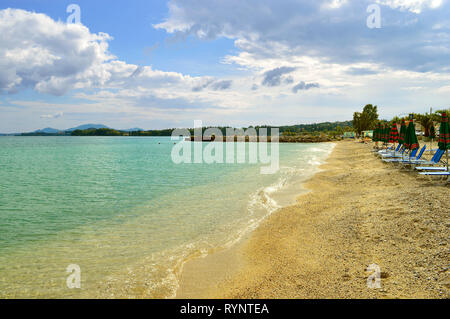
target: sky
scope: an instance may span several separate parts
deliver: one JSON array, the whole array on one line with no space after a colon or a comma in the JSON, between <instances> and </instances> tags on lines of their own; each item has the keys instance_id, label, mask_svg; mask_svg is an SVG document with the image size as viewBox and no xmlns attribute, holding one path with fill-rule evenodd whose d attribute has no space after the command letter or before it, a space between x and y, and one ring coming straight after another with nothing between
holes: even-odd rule
<instances>
[{"instance_id":1,"label":"sky","mask_svg":"<svg viewBox=\"0 0 450 319\"><path fill-rule=\"evenodd\" d=\"M1 0L0 5L0 133L28 132L47 127L65 129L87 123L103 124L118 129L136 128L157 129L194 126L194 120L200 120L207 126L287 125L352 119L353 113L369 103L377 105L381 118L389 119L396 115L448 108L450 103L450 0L151 0L110 1L64 0Z\"/></svg>"}]
</instances>

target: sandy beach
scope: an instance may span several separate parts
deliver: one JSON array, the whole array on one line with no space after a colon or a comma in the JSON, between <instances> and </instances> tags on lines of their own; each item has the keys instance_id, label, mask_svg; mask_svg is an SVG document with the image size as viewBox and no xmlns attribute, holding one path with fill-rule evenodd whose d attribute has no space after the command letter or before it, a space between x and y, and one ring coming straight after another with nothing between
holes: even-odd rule
<instances>
[{"instance_id":1,"label":"sandy beach","mask_svg":"<svg viewBox=\"0 0 450 319\"><path fill-rule=\"evenodd\" d=\"M450 279L448 275L449 249L450 206L449 202L450 186L421 177L417 173L399 169L395 165L383 163L370 152L372 145L366 145L352 141L338 142L326 164L321 166L321 171L308 181L305 187L311 191L298 197L297 204L277 211L268 218L247 238L231 249L217 252L204 258L195 259L185 264L181 275L177 298L449 298ZM372 264L377 264L381 271L381 289L367 288L367 278L371 273L365 269Z\"/></svg>"}]
</instances>

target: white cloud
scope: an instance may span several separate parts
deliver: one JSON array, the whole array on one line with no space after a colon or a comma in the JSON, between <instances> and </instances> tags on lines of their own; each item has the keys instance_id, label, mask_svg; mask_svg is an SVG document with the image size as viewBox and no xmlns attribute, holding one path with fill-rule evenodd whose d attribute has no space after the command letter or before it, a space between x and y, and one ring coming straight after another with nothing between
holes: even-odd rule
<instances>
[{"instance_id":1,"label":"white cloud","mask_svg":"<svg viewBox=\"0 0 450 319\"><path fill-rule=\"evenodd\" d=\"M377 3L388 6L394 9L399 9L405 11L410 11L419 14L425 9L436 9L442 6L444 0L376 0Z\"/></svg>"},{"instance_id":2,"label":"white cloud","mask_svg":"<svg viewBox=\"0 0 450 319\"><path fill-rule=\"evenodd\" d=\"M86 99L128 99L137 104L147 102L160 108L173 107L178 104L180 109L195 105L210 105L221 107L225 99L219 93L232 88L232 79L217 79L213 77L193 77L179 73L156 70L149 66L138 66L118 60L108 50L108 42L113 39L105 33L92 34L86 26L58 22L45 15L16 9L0 10L0 91L13 93L30 87L38 92L56 95L63 95L74 89L84 89L82 96ZM102 89L101 93L95 93L94 88ZM46 114L44 118L51 118Z\"/></svg>"},{"instance_id":3,"label":"white cloud","mask_svg":"<svg viewBox=\"0 0 450 319\"><path fill-rule=\"evenodd\" d=\"M30 87L41 93L47 93L55 95L62 95L73 89L92 88L96 87L109 88L138 85L149 87L159 87L171 85L178 85L191 86L202 78L197 79L174 72L166 72L155 70L148 66L136 66L116 59L108 50L108 41L113 39L106 33L92 34L86 26L58 22L43 14L34 13L15 9L0 10L0 90L13 92Z\"/></svg>"},{"instance_id":4,"label":"white cloud","mask_svg":"<svg viewBox=\"0 0 450 319\"><path fill-rule=\"evenodd\" d=\"M170 0L168 19L154 26L158 29L163 29L175 35L191 35L201 38L213 39L223 37L234 39L236 47L242 51L237 57L227 57L226 61L242 58L245 53L267 59L276 58L278 54L288 52L290 57L300 56L305 57L322 58L339 64L364 63L375 63L397 69L424 71L448 72L448 55L446 51L450 46L448 35L432 27L448 22L448 12L433 9L447 9L443 0L377 0L384 5L382 12L382 27L378 30L369 29L366 25L368 5L373 4L374 0L349 0L345 1L331 0L285 0L281 1L261 0L256 4L250 1L236 0L221 1L199 0ZM411 12L421 12L427 10L426 14L411 16ZM423 46L428 46L431 50L423 51ZM274 64L273 68L280 67Z\"/></svg>"},{"instance_id":5,"label":"white cloud","mask_svg":"<svg viewBox=\"0 0 450 319\"><path fill-rule=\"evenodd\" d=\"M330 1L326 2L323 4L323 8L328 9L337 9L348 3L348 0L328 0Z\"/></svg>"},{"instance_id":6,"label":"white cloud","mask_svg":"<svg viewBox=\"0 0 450 319\"><path fill-rule=\"evenodd\" d=\"M108 51L108 42L112 38L105 33L93 34L84 26L72 24L68 25L61 22L57 22L45 15L14 9L0 10L0 90L14 92L24 88L30 87L41 93L48 93L56 95L61 95L76 87L85 87L91 85L100 85L107 81L109 76L105 69L104 64L114 58Z\"/></svg>"},{"instance_id":7,"label":"white cloud","mask_svg":"<svg viewBox=\"0 0 450 319\"><path fill-rule=\"evenodd\" d=\"M62 117L64 113L62 112L58 112L54 114L49 114L39 116L44 119L55 119L60 118Z\"/></svg>"}]
</instances>

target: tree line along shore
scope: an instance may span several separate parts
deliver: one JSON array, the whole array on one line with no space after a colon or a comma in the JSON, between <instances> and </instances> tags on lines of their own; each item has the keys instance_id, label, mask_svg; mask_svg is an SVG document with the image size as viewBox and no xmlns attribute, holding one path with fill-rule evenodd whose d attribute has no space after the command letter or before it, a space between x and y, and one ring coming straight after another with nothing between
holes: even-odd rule
<instances>
[{"instance_id":1,"label":"tree line along shore","mask_svg":"<svg viewBox=\"0 0 450 319\"><path fill-rule=\"evenodd\" d=\"M419 114L421 113L402 114L394 117L390 120L383 119L379 119L378 108L376 105L366 104L361 112L355 112L352 120L348 121L325 122L321 123L278 126L270 126L268 125L244 127L243 130L254 129L258 132L262 129L266 129L269 137L272 135L272 129L278 129L279 135L279 142L284 143L301 143L328 142L341 139L346 132L353 132L357 138L361 135L363 131L373 130L379 124L385 124L400 123L402 119L413 118L416 126L416 131L421 131L426 139L429 137L433 127L439 122L440 114L444 112L450 113L450 110L438 110L434 112L430 109L429 113ZM104 127L100 128L95 128L79 129L71 131L60 131L56 133L35 132L18 134L14 135L27 136L145 136L151 136L156 137L171 136L175 128L159 130L138 130L134 131L126 130L120 130ZM227 130L234 128L228 126L215 128L221 131L226 142ZM193 141L195 136L199 134L192 128L187 128ZM205 131L211 127L202 127L202 136L204 136ZM205 138L204 141L210 141L211 139ZM246 141L250 141L247 136Z\"/></svg>"},{"instance_id":2,"label":"tree line along shore","mask_svg":"<svg viewBox=\"0 0 450 319\"><path fill-rule=\"evenodd\" d=\"M309 124L304 124L274 127L274 126L253 126L242 128L245 132L249 129L254 129L258 132L262 129L266 129L269 140L272 133L273 128L277 128L280 136L278 142L285 143L297 143L320 142L326 142L339 139L343 133L353 131L352 125L352 121L344 121L342 122L329 122ZM42 132L22 133L21 136L137 136L164 137L172 136L172 132L176 129L152 130L126 131L107 128L91 128L87 129L70 131L61 131L57 133L46 133ZM225 141L227 134L227 130L231 129L236 130L231 127L215 127L220 130ZM192 128L187 128L192 137L198 133ZM211 127L202 127L202 136L204 136L205 131ZM210 139L203 139L206 141L210 141ZM246 141L249 140L247 136Z\"/></svg>"}]
</instances>

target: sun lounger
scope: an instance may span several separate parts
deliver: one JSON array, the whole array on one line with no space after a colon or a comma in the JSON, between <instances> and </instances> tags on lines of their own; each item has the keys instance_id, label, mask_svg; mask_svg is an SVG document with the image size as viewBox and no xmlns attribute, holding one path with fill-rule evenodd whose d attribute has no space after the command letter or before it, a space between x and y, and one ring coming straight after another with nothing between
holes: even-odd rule
<instances>
[{"instance_id":1,"label":"sun lounger","mask_svg":"<svg viewBox=\"0 0 450 319\"><path fill-rule=\"evenodd\" d=\"M450 176L450 172L444 171L446 172L422 172L418 173L421 175L434 176Z\"/></svg>"},{"instance_id":2,"label":"sun lounger","mask_svg":"<svg viewBox=\"0 0 450 319\"><path fill-rule=\"evenodd\" d=\"M419 161L415 164L426 165L435 165L439 163L445 151L442 150L438 150L433 157L431 161ZM420 166L422 167L415 167L416 170L424 170L430 168L428 167Z\"/></svg>"},{"instance_id":3,"label":"sun lounger","mask_svg":"<svg viewBox=\"0 0 450 319\"><path fill-rule=\"evenodd\" d=\"M397 153L396 152L395 156L393 152L391 153L380 154L381 157L384 158L402 158L405 151L404 147L401 152Z\"/></svg>"},{"instance_id":4,"label":"sun lounger","mask_svg":"<svg viewBox=\"0 0 450 319\"><path fill-rule=\"evenodd\" d=\"M383 162L398 162L407 161L409 157L402 156L398 157L396 156L392 156L388 158L383 158ZM416 149L411 152L411 156L410 157L412 158L416 156L418 149ZM402 153L403 155L403 152Z\"/></svg>"},{"instance_id":5,"label":"sun lounger","mask_svg":"<svg viewBox=\"0 0 450 319\"><path fill-rule=\"evenodd\" d=\"M387 148L389 149L383 150L378 151L379 154L393 153L393 148L394 148L392 145L391 147ZM400 148L403 145L399 144L395 150L395 152L398 152Z\"/></svg>"},{"instance_id":6,"label":"sun lounger","mask_svg":"<svg viewBox=\"0 0 450 319\"><path fill-rule=\"evenodd\" d=\"M450 172L446 171L442 171L444 172L420 172L419 174L423 176L427 176L430 180L433 177L449 177L446 179L446 183L450 183Z\"/></svg>"},{"instance_id":7,"label":"sun lounger","mask_svg":"<svg viewBox=\"0 0 450 319\"><path fill-rule=\"evenodd\" d=\"M417 170L424 171L447 171L447 167L436 167L430 166L428 167L416 167Z\"/></svg>"},{"instance_id":8,"label":"sun lounger","mask_svg":"<svg viewBox=\"0 0 450 319\"><path fill-rule=\"evenodd\" d=\"M418 160L417 163L418 164L434 165L438 163L440 160L444 152L438 149L430 161L424 160Z\"/></svg>"},{"instance_id":9,"label":"sun lounger","mask_svg":"<svg viewBox=\"0 0 450 319\"><path fill-rule=\"evenodd\" d=\"M401 161L398 161L402 164L406 165L418 163L419 161L426 149L426 144L421 150L416 158L412 158Z\"/></svg>"}]
</instances>

